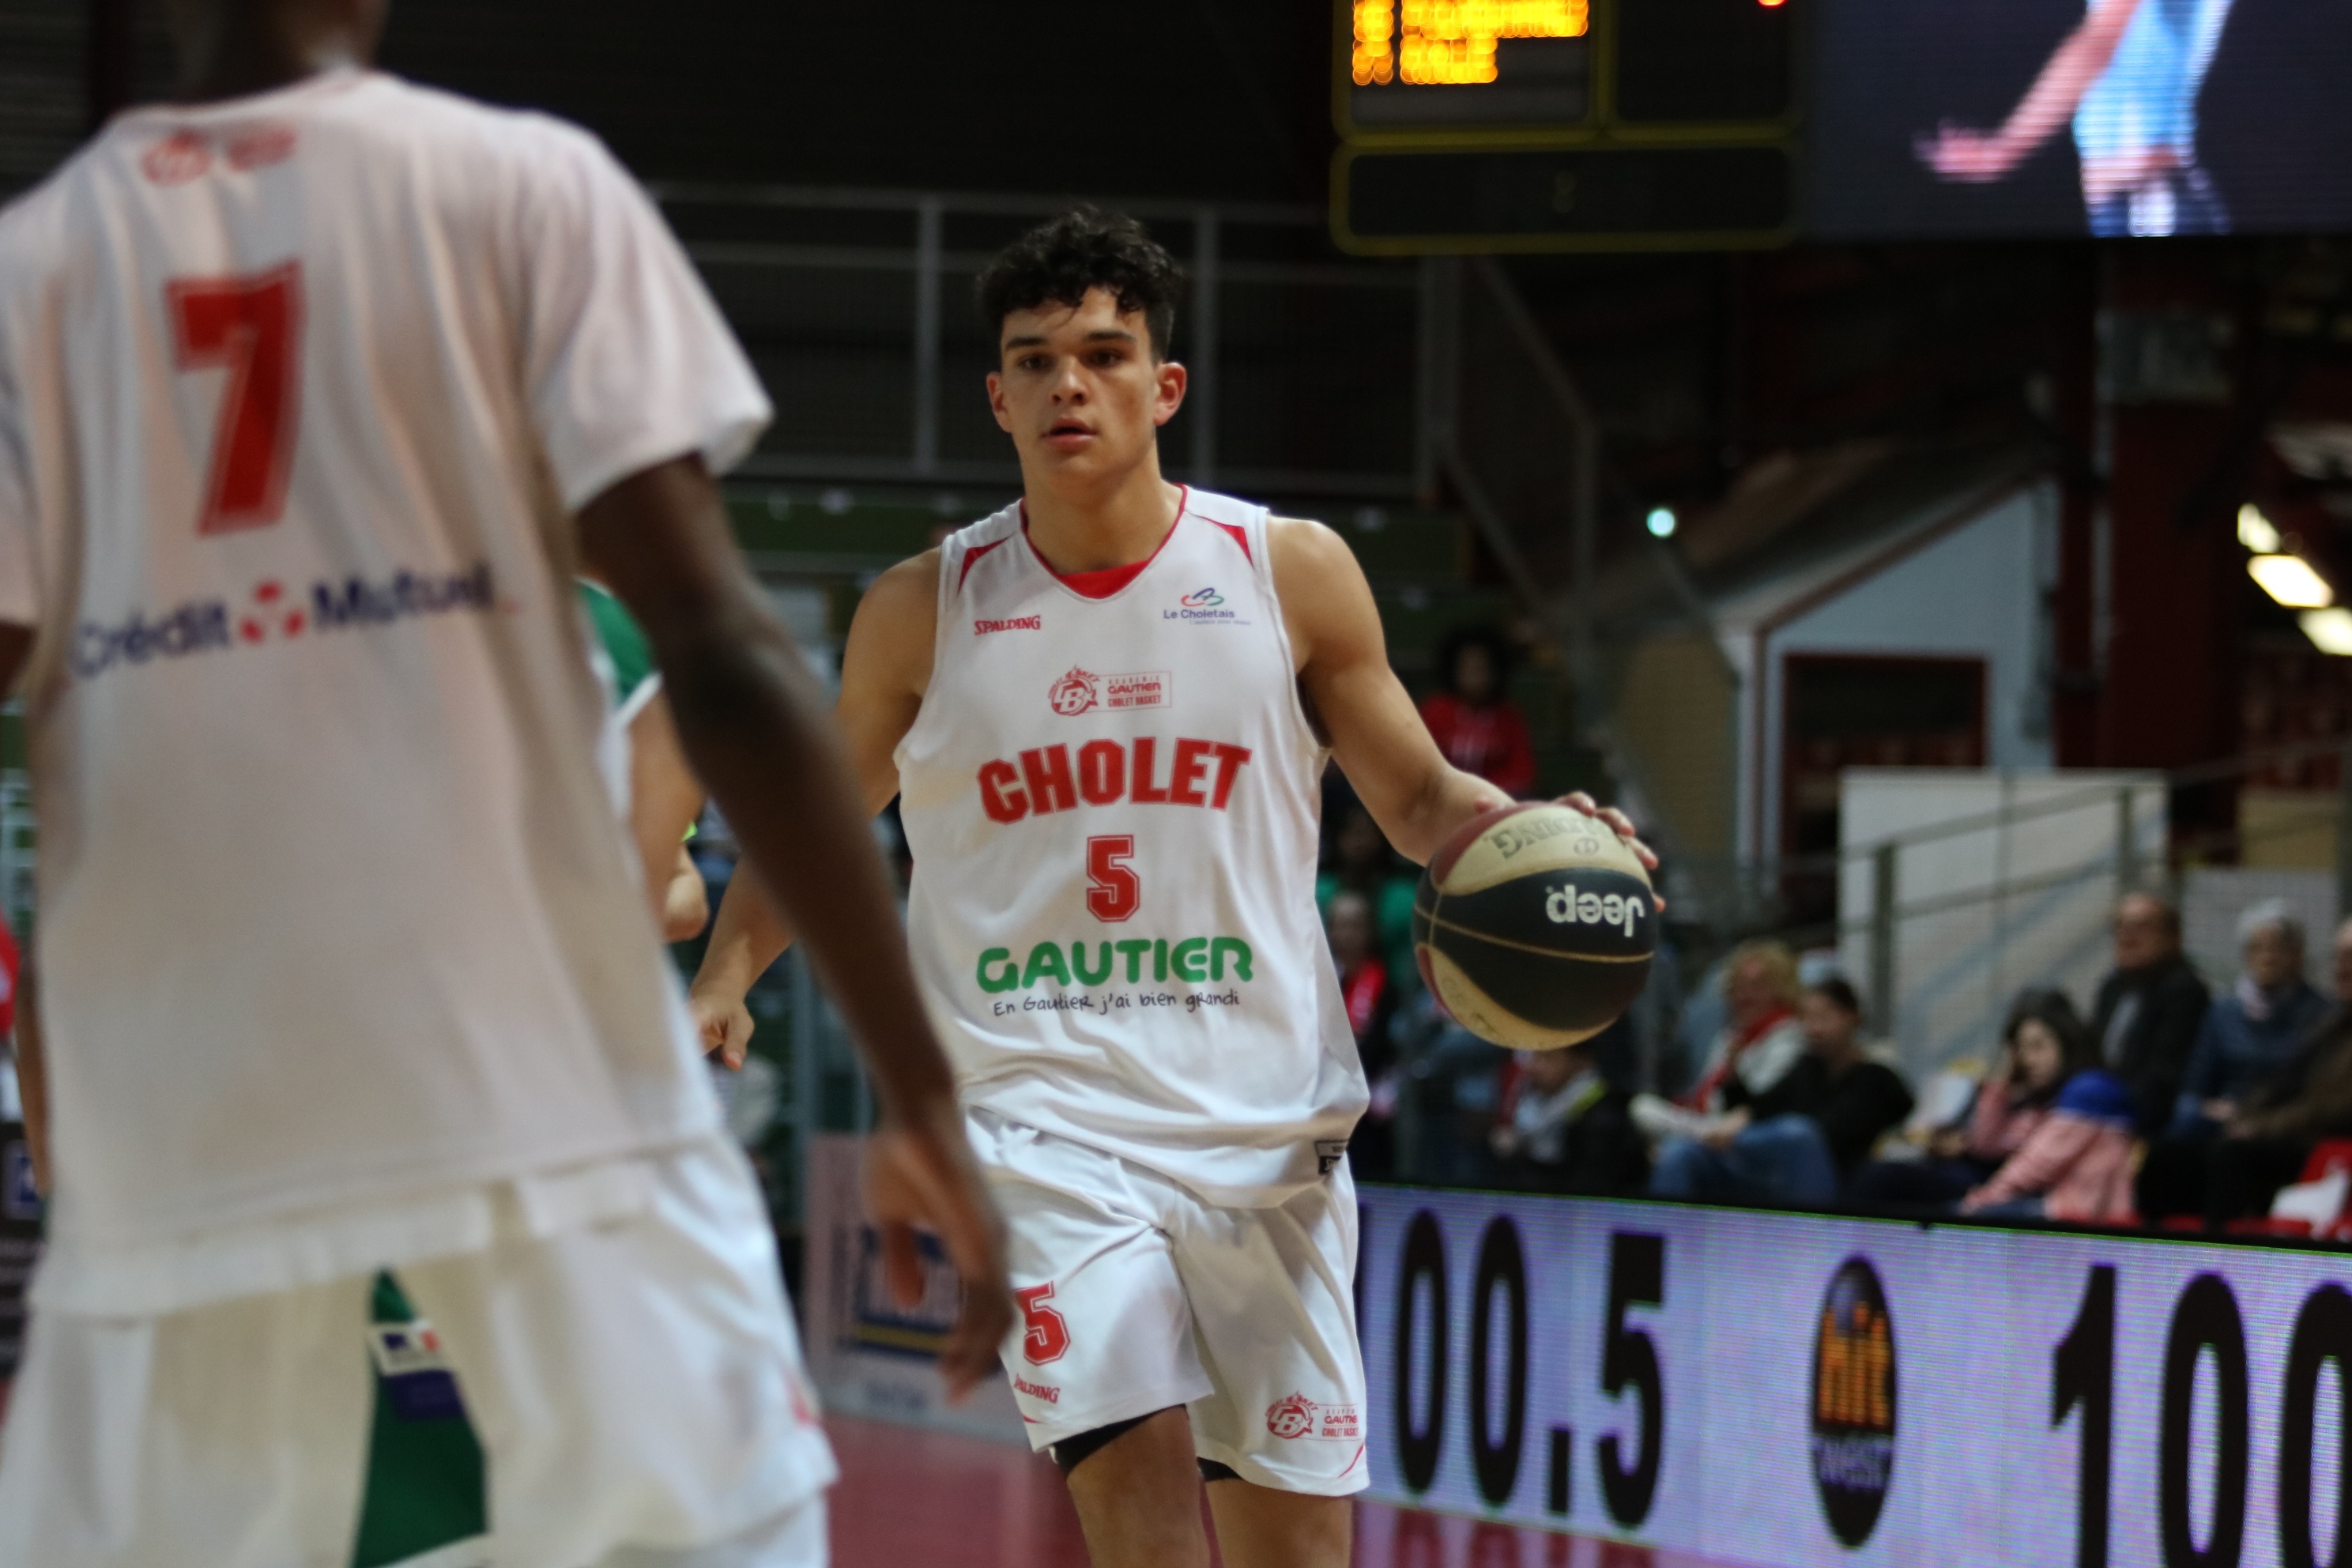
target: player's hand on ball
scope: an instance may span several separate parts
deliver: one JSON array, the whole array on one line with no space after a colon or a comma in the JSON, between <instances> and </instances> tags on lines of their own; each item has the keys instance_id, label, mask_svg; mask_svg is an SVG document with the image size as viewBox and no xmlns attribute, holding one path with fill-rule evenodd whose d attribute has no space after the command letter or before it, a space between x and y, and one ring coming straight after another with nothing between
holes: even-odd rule
<instances>
[{"instance_id":1,"label":"player's hand on ball","mask_svg":"<svg viewBox=\"0 0 2352 1568\"><path fill-rule=\"evenodd\" d=\"M1616 833L1647 870L1655 871L1660 865L1659 857L1640 838L1633 822L1621 810L1615 806L1602 807L1587 793L1580 791L1560 797L1558 804L1595 817ZM1662 896L1655 900L1659 910L1663 911L1667 907Z\"/></svg>"},{"instance_id":2,"label":"player's hand on ball","mask_svg":"<svg viewBox=\"0 0 2352 1568\"><path fill-rule=\"evenodd\" d=\"M959 1401L997 1369L999 1351L1014 1320L1002 1220L987 1193L963 1132L961 1117L951 1101L929 1116L886 1121L866 1142L864 1177L867 1214L879 1231L886 1280L899 1307L912 1308L924 1295L925 1277L916 1231L936 1234L961 1278L964 1292L957 1320L939 1359L951 1401Z\"/></svg>"},{"instance_id":3,"label":"player's hand on ball","mask_svg":"<svg viewBox=\"0 0 2352 1568\"><path fill-rule=\"evenodd\" d=\"M755 1024L741 996L721 992L710 992L697 988L689 993L688 1000L693 1020L705 1055L716 1055L724 1066L732 1070L742 1068Z\"/></svg>"}]
</instances>

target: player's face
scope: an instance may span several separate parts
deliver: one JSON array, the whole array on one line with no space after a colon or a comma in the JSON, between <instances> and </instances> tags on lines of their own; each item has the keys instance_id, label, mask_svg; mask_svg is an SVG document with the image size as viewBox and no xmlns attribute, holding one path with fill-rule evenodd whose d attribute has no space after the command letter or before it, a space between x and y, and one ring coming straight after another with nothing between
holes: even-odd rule
<instances>
[{"instance_id":1,"label":"player's face","mask_svg":"<svg viewBox=\"0 0 2352 1568\"><path fill-rule=\"evenodd\" d=\"M1026 475L1068 479L1112 479L1132 470L1154 451L1158 428L1172 418L1182 402L1187 378L1182 365L1155 360L1142 314L1120 314L1113 293L1096 288L1076 308L1055 303L1007 315L1001 336L1001 369L987 378L991 403L999 425L1012 437Z\"/></svg>"}]
</instances>

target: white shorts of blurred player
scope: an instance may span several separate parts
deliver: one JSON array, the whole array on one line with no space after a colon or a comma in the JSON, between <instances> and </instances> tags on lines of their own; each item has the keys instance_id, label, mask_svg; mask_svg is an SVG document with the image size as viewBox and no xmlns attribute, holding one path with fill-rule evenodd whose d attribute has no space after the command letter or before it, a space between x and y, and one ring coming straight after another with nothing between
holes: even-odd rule
<instances>
[{"instance_id":1,"label":"white shorts of blurred player","mask_svg":"<svg viewBox=\"0 0 2352 1568\"><path fill-rule=\"evenodd\" d=\"M1024 1318L1002 1352L1035 1449L1175 1405L1188 1408L1197 1455L1265 1488L1316 1496L1349 1496L1369 1485L1364 1433L1365 1383L1352 1296L1359 1226L1354 1189L1346 1167L1276 1208L1213 1206L1169 1177L1083 1144L975 1110L968 1119L976 1151L1009 1226L1011 1271Z\"/></svg>"},{"instance_id":2,"label":"white shorts of blurred player","mask_svg":"<svg viewBox=\"0 0 2352 1568\"><path fill-rule=\"evenodd\" d=\"M646 1162L655 1174L651 1205L631 1216L399 1268L403 1287L439 1336L488 1459L491 1559L505 1568L820 1568L827 1560L823 1492L836 1472L809 1398L764 1205L740 1152L716 1140ZM60 1568L269 1568L351 1563L365 1467L373 1383L363 1338L373 1279L364 1276L148 1318L36 1317L0 1458L0 1563Z\"/></svg>"}]
</instances>

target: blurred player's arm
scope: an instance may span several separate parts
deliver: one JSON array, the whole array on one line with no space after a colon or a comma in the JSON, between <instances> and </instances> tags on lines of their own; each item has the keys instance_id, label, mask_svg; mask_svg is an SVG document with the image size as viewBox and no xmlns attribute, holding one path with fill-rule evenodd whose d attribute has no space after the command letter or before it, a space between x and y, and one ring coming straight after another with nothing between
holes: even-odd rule
<instances>
[{"instance_id":1,"label":"blurred player's arm","mask_svg":"<svg viewBox=\"0 0 2352 1568\"><path fill-rule=\"evenodd\" d=\"M735 543L719 492L698 456L658 464L613 486L580 510L580 537L585 559L635 615L653 645L685 757L719 802L746 852L746 864L786 910L798 915L814 966L858 1041L885 1116L867 1151L867 1205L885 1236L886 1267L902 1301L920 1294L920 1264L912 1226L921 1223L936 1230L967 1286L962 1310L941 1362L951 1386L967 1389L989 1373L1012 1315L1001 1228L964 1138L948 1062L920 1005L887 875L865 825L869 815L815 679L762 600Z\"/></svg>"},{"instance_id":2,"label":"blurred player's arm","mask_svg":"<svg viewBox=\"0 0 2352 1568\"><path fill-rule=\"evenodd\" d=\"M2093 0L2084 19L2051 55L2029 89L1997 132L1986 133L1946 123L1933 138L1923 139L1918 149L1921 158L1943 178L1964 183L1988 183L2004 177L2072 119L2085 94L2109 66L2131 18L2144 0Z\"/></svg>"},{"instance_id":3,"label":"blurred player's arm","mask_svg":"<svg viewBox=\"0 0 2352 1568\"><path fill-rule=\"evenodd\" d=\"M44 1193L48 1192L48 1107L45 1053L39 1030L35 961L29 943L23 952L17 986L14 1051L25 1118L29 1154L33 1163L36 1184ZM14 693L31 649L37 629L26 624L0 622L0 694Z\"/></svg>"},{"instance_id":4,"label":"blurred player's arm","mask_svg":"<svg viewBox=\"0 0 2352 1568\"><path fill-rule=\"evenodd\" d=\"M28 1149L37 1189L46 1195L50 1191L49 1111L45 1052L39 1025L36 970L29 949L24 954L17 984L13 1046Z\"/></svg>"},{"instance_id":5,"label":"blurred player's arm","mask_svg":"<svg viewBox=\"0 0 2352 1568\"><path fill-rule=\"evenodd\" d=\"M699 933L709 918L708 900L699 875L682 843L702 810L705 792L686 763L666 694L657 690L643 706L629 724L631 831L646 877L647 896L667 942L685 941Z\"/></svg>"},{"instance_id":6,"label":"blurred player's arm","mask_svg":"<svg viewBox=\"0 0 2352 1568\"><path fill-rule=\"evenodd\" d=\"M1486 811L1514 804L1508 793L1447 763L1388 660L1384 633L1371 591L1353 553L1334 531L1318 521L1276 519L1268 529L1271 565L1306 704L1349 781L1394 847L1415 863L1425 863L1457 828ZM1565 803L1600 816L1630 841L1647 865L1656 863L1623 815L1579 795Z\"/></svg>"},{"instance_id":7,"label":"blurred player's arm","mask_svg":"<svg viewBox=\"0 0 2352 1568\"><path fill-rule=\"evenodd\" d=\"M665 940L674 942L687 941L700 933L709 922L710 911L707 889L700 870L684 844L678 846L663 895L661 916Z\"/></svg>"},{"instance_id":8,"label":"blurred player's arm","mask_svg":"<svg viewBox=\"0 0 2352 1568\"><path fill-rule=\"evenodd\" d=\"M847 747L849 763L868 816L882 810L898 791L895 751L916 721L931 667L935 644L940 555L936 549L900 563L881 575L861 599L845 649L836 718ZM743 997L792 942L792 931L755 879L738 876L727 888L690 999L706 1050L716 1051L730 1068L740 1067L752 1026Z\"/></svg>"}]
</instances>

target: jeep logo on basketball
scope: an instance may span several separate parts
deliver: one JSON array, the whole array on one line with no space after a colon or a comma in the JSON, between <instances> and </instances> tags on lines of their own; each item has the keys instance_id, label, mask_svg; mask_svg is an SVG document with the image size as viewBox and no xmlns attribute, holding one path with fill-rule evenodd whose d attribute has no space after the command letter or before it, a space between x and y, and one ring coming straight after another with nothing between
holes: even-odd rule
<instances>
[{"instance_id":1,"label":"jeep logo on basketball","mask_svg":"<svg viewBox=\"0 0 2352 1568\"><path fill-rule=\"evenodd\" d=\"M1627 938L1634 937L1642 903L1635 898L1612 893L1605 896L1580 890L1572 884L1550 889L1544 904L1548 919L1555 924L1569 925L1583 924L1619 928Z\"/></svg>"},{"instance_id":2,"label":"jeep logo on basketball","mask_svg":"<svg viewBox=\"0 0 2352 1568\"><path fill-rule=\"evenodd\" d=\"M1832 1277L1818 1316L1811 1393L1811 1464L1832 1533L1849 1549L1864 1545L1873 1533L1892 1481L1897 1400L1896 1359L1889 1310L1879 1279L1866 1258L1858 1255L1847 1258Z\"/></svg>"}]
</instances>

